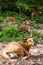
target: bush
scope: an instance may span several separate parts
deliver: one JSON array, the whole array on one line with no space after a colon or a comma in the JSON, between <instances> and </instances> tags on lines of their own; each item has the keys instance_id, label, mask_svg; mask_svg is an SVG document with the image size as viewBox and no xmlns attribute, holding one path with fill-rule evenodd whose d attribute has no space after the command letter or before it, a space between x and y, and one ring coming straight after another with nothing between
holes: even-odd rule
<instances>
[{"instance_id":1,"label":"bush","mask_svg":"<svg viewBox=\"0 0 43 65\"><path fill-rule=\"evenodd\" d=\"M3 22L3 18L4 20L3 16L0 16L0 23Z\"/></svg>"},{"instance_id":2,"label":"bush","mask_svg":"<svg viewBox=\"0 0 43 65\"><path fill-rule=\"evenodd\" d=\"M0 32L0 42L3 42L3 32Z\"/></svg>"},{"instance_id":3,"label":"bush","mask_svg":"<svg viewBox=\"0 0 43 65\"><path fill-rule=\"evenodd\" d=\"M4 28L2 32L0 34L0 42L13 41L11 40L19 41L23 39L23 37L26 37L30 35L28 32L22 32L18 30L16 26L11 26ZM2 35L2 33L3 33L3 34Z\"/></svg>"},{"instance_id":4,"label":"bush","mask_svg":"<svg viewBox=\"0 0 43 65\"><path fill-rule=\"evenodd\" d=\"M40 33L35 29L33 29L31 33L32 33L32 36L35 36L40 37Z\"/></svg>"},{"instance_id":5,"label":"bush","mask_svg":"<svg viewBox=\"0 0 43 65\"><path fill-rule=\"evenodd\" d=\"M37 37L33 37L34 42L37 43L38 42L38 38Z\"/></svg>"},{"instance_id":6,"label":"bush","mask_svg":"<svg viewBox=\"0 0 43 65\"><path fill-rule=\"evenodd\" d=\"M3 29L3 26L1 24L0 26L0 31L4 30Z\"/></svg>"},{"instance_id":7,"label":"bush","mask_svg":"<svg viewBox=\"0 0 43 65\"><path fill-rule=\"evenodd\" d=\"M36 16L34 19L36 24L37 24L41 23L42 25L43 21L43 15L39 16Z\"/></svg>"},{"instance_id":8,"label":"bush","mask_svg":"<svg viewBox=\"0 0 43 65\"><path fill-rule=\"evenodd\" d=\"M34 28L39 29L41 26L40 22L39 24L35 24L34 27Z\"/></svg>"},{"instance_id":9,"label":"bush","mask_svg":"<svg viewBox=\"0 0 43 65\"><path fill-rule=\"evenodd\" d=\"M40 37L41 37L42 41L43 39L43 32Z\"/></svg>"}]
</instances>

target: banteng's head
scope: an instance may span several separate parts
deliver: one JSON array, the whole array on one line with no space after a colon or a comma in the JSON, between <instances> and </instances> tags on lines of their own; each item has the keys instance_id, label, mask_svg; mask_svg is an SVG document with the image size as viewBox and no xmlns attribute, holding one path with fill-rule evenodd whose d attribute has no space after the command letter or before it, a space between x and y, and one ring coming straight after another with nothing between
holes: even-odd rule
<instances>
[{"instance_id":1,"label":"banteng's head","mask_svg":"<svg viewBox=\"0 0 43 65\"><path fill-rule=\"evenodd\" d=\"M27 46L34 46L34 43L33 38L28 38L26 42L27 42L26 45Z\"/></svg>"},{"instance_id":2,"label":"banteng's head","mask_svg":"<svg viewBox=\"0 0 43 65\"><path fill-rule=\"evenodd\" d=\"M32 20L25 20L24 23L25 25L29 25L31 21Z\"/></svg>"}]
</instances>

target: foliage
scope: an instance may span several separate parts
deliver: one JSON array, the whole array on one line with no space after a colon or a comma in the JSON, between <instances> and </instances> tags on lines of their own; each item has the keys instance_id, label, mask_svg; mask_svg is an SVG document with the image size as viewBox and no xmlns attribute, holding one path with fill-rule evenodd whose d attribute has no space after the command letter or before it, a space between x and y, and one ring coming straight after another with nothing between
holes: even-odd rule
<instances>
[{"instance_id":1,"label":"foliage","mask_svg":"<svg viewBox=\"0 0 43 65\"><path fill-rule=\"evenodd\" d=\"M4 11L13 11L20 12L20 8L22 12L23 12L36 11L42 11L43 13L43 0L39 1L41 0L8 0L4 1L6 0L2 0L0 1L1 5L0 3L1 7L1 9Z\"/></svg>"},{"instance_id":2,"label":"foliage","mask_svg":"<svg viewBox=\"0 0 43 65\"><path fill-rule=\"evenodd\" d=\"M2 25L0 25L0 31L4 30L3 29Z\"/></svg>"},{"instance_id":3,"label":"foliage","mask_svg":"<svg viewBox=\"0 0 43 65\"><path fill-rule=\"evenodd\" d=\"M34 18L36 24L37 24L41 23L42 25L43 21L43 15L35 17Z\"/></svg>"},{"instance_id":4,"label":"foliage","mask_svg":"<svg viewBox=\"0 0 43 65\"><path fill-rule=\"evenodd\" d=\"M39 38L40 37L40 33L35 29L33 29L31 33L32 33L32 36L37 36Z\"/></svg>"},{"instance_id":5,"label":"foliage","mask_svg":"<svg viewBox=\"0 0 43 65\"><path fill-rule=\"evenodd\" d=\"M25 37L29 36L29 33L27 32L22 32L17 29L18 28L14 26L11 26L4 28L2 32L0 34L0 42L10 41L14 40L19 41L23 39L23 37ZM24 33L25 33L25 34L24 35Z\"/></svg>"},{"instance_id":6,"label":"foliage","mask_svg":"<svg viewBox=\"0 0 43 65\"><path fill-rule=\"evenodd\" d=\"M23 1L20 1L18 0L15 4L18 9L20 10L21 9L26 12L27 11L29 7L27 3Z\"/></svg>"},{"instance_id":7,"label":"foliage","mask_svg":"<svg viewBox=\"0 0 43 65\"><path fill-rule=\"evenodd\" d=\"M31 20L31 12L35 11L39 11L42 12L42 16L38 16L34 18L35 22L38 23L43 23L43 0L39 1L41 0L5 0L7 1L3 0L0 0L0 7L1 5L0 9L3 9L1 10L2 12L0 14L1 15L5 17L6 16L13 16L17 15L19 18L22 17L24 18L27 17L27 14L29 19L29 16ZM23 15L22 16L22 14L23 14ZM24 15L25 15L25 16L24 17ZM19 21L19 20L18 19L18 21Z\"/></svg>"},{"instance_id":8,"label":"foliage","mask_svg":"<svg viewBox=\"0 0 43 65\"><path fill-rule=\"evenodd\" d=\"M4 22L2 23L7 22L9 22L9 18L8 20L7 16L12 16L16 17L16 21L19 25L23 23L24 20L31 19L31 13L35 11L39 11L42 12L42 14L38 16L33 17L34 22L35 20L35 24L34 28L38 28L37 29L40 28L40 24L39 26L40 22L42 25L43 22L43 0L0 0L0 23ZM40 35L40 33L38 33L36 29L31 30L33 31L29 33L27 32L22 31L24 32L22 32L17 29L18 28L14 26L10 26L3 29L1 25L0 26L0 30L4 29L2 30L4 31L0 32L0 42L9 41L14 40L18 41L23 39L24 36L24 38L31 35L29 34L32 33L32 36L35 42L36 42L39 40L37 39L41 37L43 40L43 34Z\"/></svg>"},{"instance_id":9,"label":"foliage","mask_svg":"<svg viewBox=\"0 0 43 65\"><path fill-rule=\"evenodd\" d=\"M38 42L38 38L37 37L33 37L34 42L37 43Z\"/></svg>"},{"instance_id":10,"label":"foliage","mask_svg":"<svg viewBox=\"0 0 43 65\"><path fill-rule=\"evenodd\" d=\"M34 25L34 28L38 29L42 26L40 25L42 24L38 23Z\"/></svg>"},{"instance_id":11,"label":"foliage","mask_svg":"<svg viewBox=\"0 0 43 65\"><path fill-rule=\"evenodd\" d=\"M43 41L43 34L42 32L40 36L41 38Z\"/></svg>"}]
</instances>

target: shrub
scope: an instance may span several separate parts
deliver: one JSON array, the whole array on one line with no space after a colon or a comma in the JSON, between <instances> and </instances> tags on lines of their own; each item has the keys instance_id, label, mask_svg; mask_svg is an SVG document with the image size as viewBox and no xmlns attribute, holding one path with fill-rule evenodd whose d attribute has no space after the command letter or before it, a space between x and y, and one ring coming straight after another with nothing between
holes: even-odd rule
<instances>
[{"instance_id":1,"label":"shrub","mask_svg":"<svg viewBox=\"0 0 43 65\"><path fill-rule=\"evenodd\" d=\"M43 39L43 32L40 37L41 37L42 41Z\"/></svg>"},{"instance_id":2,"label":"shrub","mask_svg":"<svg viewBox=\"0 0 43 65\"><path fill-rule=\"evenodd\" d=\"M32 36L36 36L39 37L40 35L40 33L35 29L33 29L31 33L32 33Z\"/></svg>"},{"instance_id":3,"label":"shrub","mask_svg":"<svg viewBox=\"0 0 43 65\"><path fill-rule=\"evenodd\" d=\"M42 25L43 21L43 14L42 16L38 16L34 18L36 24L41 23Z\"/></svg>"},{"instance_id":4,"label":"shrub","mask_svg":"<svg viewBox=\"0 0 43 65\"><path fill-rule=\"evenodd\" d=\"M15 26L10 26L3 29L4 36L5 35L7 35L8 37L12 37L15 33L16 35L17 29Z\"/></svg>"},{"instance_id":5,"label":"shrub","mask_svg":"<svg viewBox=\"0 0 43 65\"><path fill-rule=\"evenodd\" d=\"M3 26L1 24L0 26L0 31L4 30L3 29Z\"/></svg>"},{"instance_id":6,"label":"shrub","mask_svg":"<svg viewBox=\"0 0 43 65\"><path fill-rule=\"evenodd\" d=\"M40 22L39 24L35 24L34 27L34 28L39 29L41 26Z\"/></svg>"},{"instance_id":7,"label":"shrub","mask_svg":"<svg viewBox=\"0 0 43 65\"><path fill-rule=\"evenodd\" d=\"M37 43L38 42L38 38L37 37L33 37L34 42Z\"/></svg>"},{"instance_id":8,"label":"shrub","mask_svg":"<svg viewBox=\"0 0 43 65\"><path fill-rule=\"evenodd\" d=\"M3 42L3 32L0 32L0 42Z\"/></svg>"},{"instance_id":9,"label":"shrub","mask_svg":"<svg viewBox=\"0 0 43 65\"><path fill-rule=\"evenodd\" d=\"M22 32L18 30L16 26L10 26L5 28L4 28L2 32L1 34L0 32L0 42L13 41L11 40L19 41L23 39L23 37L26 37L30 35L28 32ZM3 34L2 35L2 33L3 33Z\"/></svg>"}]
</instances>

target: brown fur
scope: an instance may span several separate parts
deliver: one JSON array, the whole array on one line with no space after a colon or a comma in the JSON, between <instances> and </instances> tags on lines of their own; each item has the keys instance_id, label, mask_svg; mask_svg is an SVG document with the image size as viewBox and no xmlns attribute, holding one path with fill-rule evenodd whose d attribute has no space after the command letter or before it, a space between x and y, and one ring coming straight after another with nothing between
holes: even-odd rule
<instances>
[{"instance_id":1,"label":"brown fur","mask_svg":"<svg viewBox=\"0 0 43 65\"><path fill-rule=\"evenodd\" d=\"M22 24L17 28L21 31L30 32L30 26L31 20L25 20L23 24Z\"/></svg>"},{"instance_id":2,"label":"brown fur","mask_svg":"<svg viewBox=\"0 0 43 65\"><path fill-rule=\"evenodd\" d=\"M14 21L17 19L14 17L8 17L9 21L13 22Z\"/></svg>"},{"instance_id":3,"label":"brown fur","mask_svg":"<svg viewBox=\"0 0 43 65\"><path fill-rule=\"evenodd\" d=\"M28 32L29 26L25 25L20 25L18 29L21 31L25 31Z\"/></svg>"},{"instance_id":4,"label":"brown fur","mask_svg":"<svg viewBox=\"0 0 43 65\"><path fill-rule=\"evenodd\" d=\"M31 16L32 14L32 16L36 16L42 13L40 12L32 12Z\"/></svg>"},{"instance_id":5,"label":"brown fur","mask_svg":"<svg viewBox=\"0 0 43 65\"><path fill-rule=\"evenodd\" d=\"M41 15L41 12L32 12L31 15L31 20L33 20L33 17L36 16Z\"/></svg>"},{"instance_id":6,"label":"brown fur","mask_svg":"<svg viewBox=\"0 0 43 65\"><path fill-rule=\"evenodd\" d=\"M29 25L31 22L31 20L25 20L24 23L25 25Z\"/></svg>"},{"instance_id":7,"label":"brown fur","mask_svg":"<svg viewBox=\"0 0 43 65\"><path fill-rule=\"evenodd\" d=\"M28 41L24 43L25 42L12 42L5 46L4 50L3 48L3 53L2 54L5 59L9 59L10 58L7 54L7 52L16 53L19 55L17 56L26 56L24 55L28 56L32 55L29 53L29 50L30 46L34 45L33 41L26 40Z\"/></svg>"}]
</instances>

